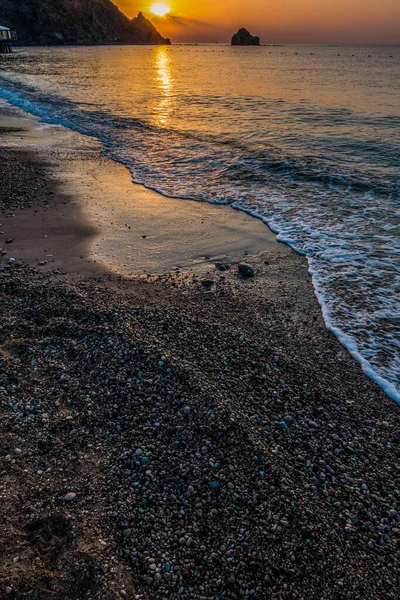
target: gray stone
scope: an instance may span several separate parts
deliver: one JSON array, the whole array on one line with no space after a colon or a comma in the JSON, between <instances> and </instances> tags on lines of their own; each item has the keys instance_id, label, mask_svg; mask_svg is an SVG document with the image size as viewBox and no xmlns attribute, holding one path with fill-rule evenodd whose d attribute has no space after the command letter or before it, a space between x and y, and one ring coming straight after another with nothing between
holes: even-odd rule
<instances>
[{"instance_id":1,"label":"gray stone","mask_svg":"<svg viewBox=\"0 0 400 600\"><path fill-rule=\"evenodd\" d=\"M254 268L250 265L246 263L239 263L238 268L239 274L245 277L254 277L255 272Z\"/></svg>"},{"instance_id":2,"label":"gray stone","mask_svg":"<svg viewBox=\"0 0 400 600\"><path fill-rule=\"evenodd\" d=\"M76 498L77 494L72 492L68 493L64 496L64 501L69 502L73 501Z\"/></svg>"}]
</instances>

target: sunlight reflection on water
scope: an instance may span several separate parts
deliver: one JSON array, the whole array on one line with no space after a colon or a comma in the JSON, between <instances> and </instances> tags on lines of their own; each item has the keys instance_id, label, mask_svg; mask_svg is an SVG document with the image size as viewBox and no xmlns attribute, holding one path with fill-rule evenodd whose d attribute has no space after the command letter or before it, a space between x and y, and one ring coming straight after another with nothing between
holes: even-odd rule
<instances>
[{"instance_id":1,"label":"sunlight reflection on water","mask_svg":"<svg viewBox=\"0 0 400 600\"><path fill-rule=\"evenodd\" d=\"M170 54L165 47L159 47L154 50L153 58L154 56L155 67L154 72L157 76L157 81L161 92L161 96L159 104L155 109L158 116L159 125L163 126L167 126L169 121L169 117L173 108L172 103L172 99L173 79L171 67L171 59Z\"/></svg>"}]
</instances>

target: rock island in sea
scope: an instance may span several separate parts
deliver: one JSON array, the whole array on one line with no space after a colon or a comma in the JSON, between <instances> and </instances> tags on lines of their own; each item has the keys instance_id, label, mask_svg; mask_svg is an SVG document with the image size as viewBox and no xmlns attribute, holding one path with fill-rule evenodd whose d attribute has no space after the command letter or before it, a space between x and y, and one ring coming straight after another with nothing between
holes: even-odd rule
<instances>
[{"instance_id":1,"label":"rock island in sea","mask_svg":"<svg viewBox=\"0 0 400 600\"><path fill-rule=\"evenodd\" d=\"M245 28L241 28L232 38L231 45L234 46L260 46L260 37L254 36Z\"/></svg>"}]
</instances>

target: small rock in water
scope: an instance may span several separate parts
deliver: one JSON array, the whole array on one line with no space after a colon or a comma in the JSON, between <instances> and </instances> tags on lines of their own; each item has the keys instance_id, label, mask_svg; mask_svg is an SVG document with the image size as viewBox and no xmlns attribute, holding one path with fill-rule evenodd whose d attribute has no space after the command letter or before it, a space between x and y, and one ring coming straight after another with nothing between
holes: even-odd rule
<instances>
[{"instance_id":1,"label":"small rock in water","mask_svg":"<svg viewBox=\"0 0 400 600\"><path fill-rule=\"evenodd\" d=\"M254 268L250 265L246 263L239 263L238 268L239 274L240 274L245 277L253 277L255 273L255 272Z\"/></svg>"},{"instance_id":2,"label":"small rock in water","mask_svg":"<svg viewBox=\"0 0 400 600\"><path fill-rule=\"evenodd\" d=\"M182 412L184 415L188 415L189 414L191 410L190 406L185 406L182 410Z\"/></svg>"},{"instance_id":3,"label":"small rock in water","mask_svg":"<svg viewBox=\"0 0 400 600\"><path fill-rule=\"evenodd\" d=\"M72 492L68 493L64 496L64 501L69 502L70 502L76 498L77 494Z\"/></svg>"},{"instance_id":4,"label":"small rock in water","mask_svg":"<svg viewBox=\"0 0 400 600\"><path fill-rule=\"evenodd\" d=\"M213 489L217 489L219 486L220 485L218 481L214 481L210 482L210 487Z\"/></svg>"}]
</instances>

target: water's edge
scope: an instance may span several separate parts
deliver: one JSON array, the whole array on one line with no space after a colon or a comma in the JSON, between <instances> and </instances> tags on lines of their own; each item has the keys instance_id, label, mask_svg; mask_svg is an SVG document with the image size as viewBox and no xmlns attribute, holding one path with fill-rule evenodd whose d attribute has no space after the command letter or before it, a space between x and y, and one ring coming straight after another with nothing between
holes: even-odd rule
<instances>
[{"instance_id":1,"label":"water's edge","mask_svg":"<svg viewBox=\"0 0 400 600\"><path fill-rule=\"evenodd\" d=\"M321 307L323 318L327 329L334 334L341 344L361 366L364 373L380 387L391 399L400 405L400 393L392 383L380 375L367 359L358 351L356 341L335 325L319 281L319 274L313 267L313 260L282 235L278 227L270 220L256 211L245 207L239 203L234 203L230 205L233 209L243 211L255 218L262 220L276 236L277 241L287 245L298 254L306 257L308 262L308 271L311 277L316 297ZM63 122L62 118L57 119L45 114L32 102L16 91L8 90L0 85L0 97L10 105L30 115L37 117L41 122L64 127L88 137L91 137L103 143L104 149L100 151L113 161L123 164L129 170L128 166L123 160L113 156L111 151L107 147L107 143L93 133L84 131L77 126L75 128L70 122ZM137 184L154 191L167 198L176 198L200 201L199 198L175 195L171 196L156 187L148 185L139 179L135 179L131 171L132 183ZM218 200L213 203L218 205ZM211 204L214 202L208 200Z\"/></svg>"}]
</instances>

